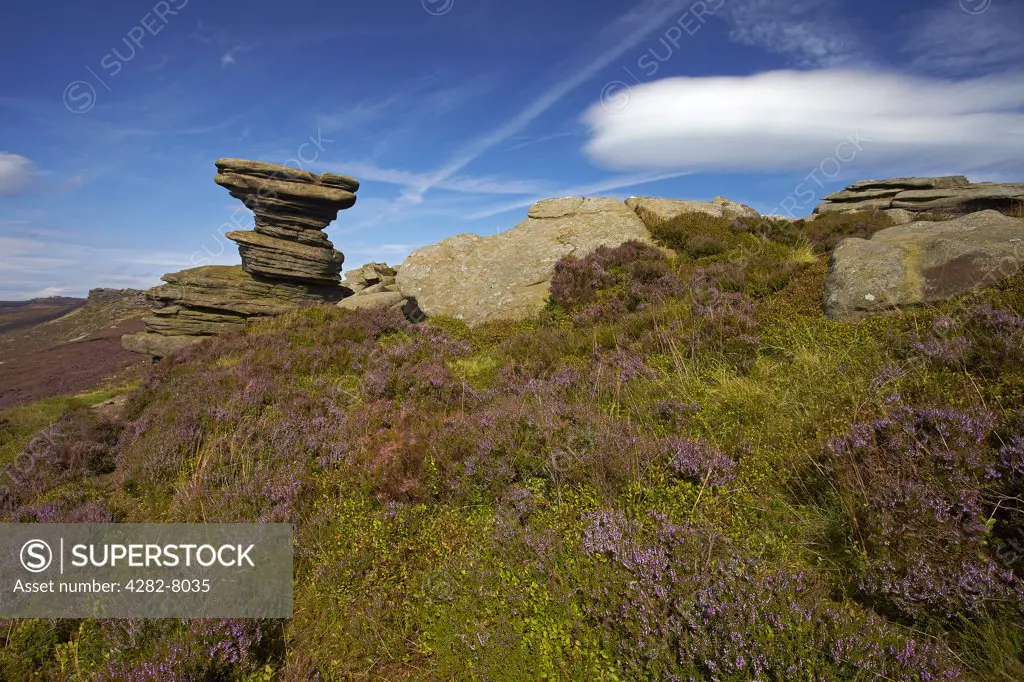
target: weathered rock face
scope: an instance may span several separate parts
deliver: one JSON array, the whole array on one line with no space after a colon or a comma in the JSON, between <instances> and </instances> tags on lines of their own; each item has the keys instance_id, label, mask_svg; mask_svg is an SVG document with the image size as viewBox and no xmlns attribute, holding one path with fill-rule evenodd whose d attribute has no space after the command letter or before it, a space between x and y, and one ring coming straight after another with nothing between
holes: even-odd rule
<instances>
[{"instance_id":1,"label":"weathered rock face","mask_svg":"<svg viewBox=\"0 0 1024 682\"><path fill-rule=\"evenodd\" d=\"M280 279L325 284L338 282L344 255L332 248L320 248L296 242L275 238L253 231L229 231L225 236L238 244L243 263L243 269L250 274Z\"/></svg>"},{"instance_id":2,"label":"weathered rock face","mask_svg":"<svg viewBox=\"0 0 1024 682\"><path fill-rule=\"evenodd\" d=\"M635 211L640 218L649 226L665 222L683 214L696 212L703 213L717 217L732 219L744 217L757 219L761 216L756 210L748 206L729 200L724 197L717 197L709 202L693 200L681 200L645 197L630 197L625 202L628 207Z\"/></svg>"},{"instance_id":3,"label":"weathered rock face","mask_svg":"<svg viewBox=\"0 0 1024 682\"><path fill-rule=\"evenodd\" d=\"M908 211L965 214L985 210L996 210L1007 213L1024 204L1024 183L970 183L965 176L945 176L933 178L896 178L884 180L871 180L854 183L842 191L826 196L823 203L814 209L816 214L835 212L900 209Z\"/></svg>"},{"instance_id":4,"label":"weathered rock face","mask_svg":"<svg viewBox=\"0 0 1024 682\"><path fill-rule=\"evenodd\" d=\"M214 181L244 203L255 214L255 231L230 232L227 237L239 243L245 271L251 274L274 278L322 283L339 281L344 256L335 249L322 230L335 219L339 211L354 205L359 184L355 179L328 173L317 175L283 166L239 159L221 159L216 162L218 172Z\"/></svg>"},{"instance_id":5,"label":"weathered rock face","mask_svg":"<svg viewBox=\"0 0 1024 682\"><path fill-rule=\"evenodd\" d=\"M466 233L413 252L398 269L397 284L402 295L415 301L426 316L446 315L462 319L472 325L493 320L513 320L527 318L537 313L544 305L555 262L569 255L583 256L602 246L616 246L631 240L650 242L651 237L643 221L621 201L608 198L564 198L541 201L531 207L527 219L506 232L486 238Z\"/></svg>"},{"instance_id":6,"label":"weathered rock face","mask_svg":"<svg viewBox=\"0 0 1024 682\"><path fill-rule=\"evenodd\" d=\"M915 221L915 214L905 209L888 209L883 211L896 226L908 224Z\"/></svg>"},{"instance_id":7,"label":"weathered rock face","mask_svg":"<svg viewBox=\"0 0 1024 682\"><path fill-rule=\"evenodd\" d=\"M248 275L240 266L205 266L162 276L166 284L150 289L146 296L158 306L146 320L146 332L123 337L124 348L160 357L210 336L242 329L249 318L280 314L304 305L336 302L345 292L338 286L321 286L300 282L290 282Z\"/></svg>"},{"instance_id":8,"label":"weathered rock face","mask_svg":"<svg viewBox=\"0 0 1024 682\"><path fill-rule=\"evenodd\" d=\"M942 222L916 222L879 231L870 240L846 239L831 253L823 303L827 315L832 318L854 318L891 308L942 300L975 288L994 284L1006 277L1017 274L1024 266L1024 220L1014 219L991 209Z\"/></svg>"},{"instance_id":9,"label":"weathered rock face","mask_svg":"<svg viewBox=\"0 0 1024 682\"><path fill-rule=\"evenodd\" d=\"M164 305L175 305L210 310L225 311L248 317L276 315L310 303L330 301L340 299L344 292L337 286L321 286L249 276L240 266L207 266L168 274L161 277L167 284L150 289L147 293L148 297Z\"/></svg>"},{"instance_id":10,"label":"weathered rock face","mask_svg":"<svg viewBox=\"0 0 1024 682\"><path fill-rule=\"evenodd\" d=\"M209 337L199 337L179 335L168 335L146 332L135 333L122 336L122 347L129 351L158 358L169 355Z\"/></svg>"}]
</instances>

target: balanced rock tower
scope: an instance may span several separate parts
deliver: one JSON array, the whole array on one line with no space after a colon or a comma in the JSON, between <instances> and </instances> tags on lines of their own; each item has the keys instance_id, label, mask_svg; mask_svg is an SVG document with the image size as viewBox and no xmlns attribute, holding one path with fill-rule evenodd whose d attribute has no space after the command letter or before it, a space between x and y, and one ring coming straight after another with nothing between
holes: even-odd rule
<instances>
[{"instance_id":1,"label":"balanced rock tower","mask_svg":"<svg viewBox=\"0 0 1024 682\"><path fill-rule=\"evenodd\" d=\"M143 332L122 337L124 348L158 358L213 335L241 329L249 318L279 314L303 305L338 301L352 292L339 284L344 255L336 250L323 231L337 216L338 212L355 204L359 181L348 177L327 173L319 175L279 165L239 159L219 159L215 180L255 213L255 230L229 232L225 236L239 244L242 266L204 266L162 276L165 284L148 290L147 297L156 304Z\"/></svg>"},{"instance_id":2,"label":"balanced rock tower","mask_svg":"<svg viewBox=\"0 0 1024 682\"><path fill-rule=\"evenodd\" d=\"M359 182L351 178L327 173L318 176L308 172L265 163L235 159L221 159L215 163L219 171L214 181L228 190L232 196L242 201L255 215L255 231L237 231L226 233L228 238L238 243L245 273L266 277L323 284L338 283L344 258L333 246L323 231L337 216L338 212L355 204Z\"/></svg>"}]
</instances>

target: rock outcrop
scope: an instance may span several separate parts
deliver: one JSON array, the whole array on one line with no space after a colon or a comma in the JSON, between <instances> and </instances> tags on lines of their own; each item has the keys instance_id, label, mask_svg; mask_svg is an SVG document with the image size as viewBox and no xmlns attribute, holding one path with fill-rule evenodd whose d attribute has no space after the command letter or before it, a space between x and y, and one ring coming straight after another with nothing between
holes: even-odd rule
<instances>
[{"instance_id":1,"label":"rock outcrop","mask_svg":"<svg viewBox=\"0 0 1024 682\"><path fill-rule=\"evenodd\" d=\"M89 291L87 297L87 305L100 306L114 306L124 309L146 308L149 304L143 290L129 289L95 288Z\"/></svg>"},{"instance_id":2,"label":"rock outcrop","mask_svg":"<svg viewBox=\"0 0 1024 682\"><path fill-rule=\"evenodd\" d=\"M583 256L602 246L616 246L631 240L650 242L651 236L643 221L624 202L611 198L576 198L545 199L529 208L527 219L508 231L487 238L472 234L462 234L416 251L398 268L397 282L400 293L418 304L426 316L446 315L462 319L472 325L494 320L515 320L530 317L544 307L556 261L566 256Z\"/></svg>"},{"instance_id":3,"label":"rock outcrop","mask_svg":"<svg viewBox=\"0 0 1024 682\"><path fill-rule=\"evenodd\" d=\"M975 288L998 283L1001 279L1017 274L1024 266L1024 220L1014 219L992 209L941 222L922 221L885 229L873 235L871 239L846 239L835 248L830 257L823 303L827 315L832 318L854 318L892 308L942 300Z\"/></svg>"},{"instance_id":4,"label":"rock outcrop","mask_svg":"<svg viewBox=\"0 0 1024 682\"><path fill-rule=\"evenodd\" d=\"M215 181L244 203L255 215L255 231L232 231L225 236L239 244L244 270L250 274L282 279L324 283L339 282L343 258L322 230L335 219L339 211L354 205L359 184L356 179L328 173L317 175L283 166L237 159L220 159L215 163L218 170Z\"/></svg>"},{"instance_id":5,"label":"rock outcrop","mask_svg":"<svg viewBox=\"0 0 1024 682\"><path fill-rule=\"evenodd\" d=\"M842 191L825 196L823 203L815 208L815 214L855 211L900 209L917 213L927 212L957 214L961 215L984 210L997 210L1008 214L1024 205L1024 183L971 183L965 176L945 176L932 178L900 178L864 181L852 184Z\"/></svg>"},{"instance_id":6,"label":"rock outcrop","mask_svg":"<svg viewBox=\"0 0 1024 682\"><path fill-rule=\"evenodd\" d=\"M368 263L357 269L347 273L343 286L352 291L352 295L345 298L337 304L340 308L353 310L379 308L405 309L407 299L399 292L396 280L397 270L383 263Z\"/></svg>"},{"instance_id":7,"label":"rock outcrop","mask_svg":"<svg viewBox=\"0 0 1024 682\"><path fill-rule=\"evenodd\" d=\"M740 203L732 201L723 197L717 197L709 202L694 200L681 200L635 196L626 199L626 205L637 213L640 218L649 226L665 222L683 214L696 212L703 213L716 217L721 217L732 219L744 217L756 219L762 217L755 209Z\"/></svg>"},{"instance_id":8,"label":"rock outcrop","mask_svg":"<svg viewBox=\"0 0 1024 682\"><path fill-rule=\"evenodd\" d=\"M360 183L352 178L326 173L317 175L283 166L236 159L221 159L216 162L218 173L214 180L251 209L255 216L255 230L230 232L226 236L239 244L242 266L204 266L162 276L165 284L149 290L146 295L157 306L145 320L145 332L123 336L124 348L159 358L210 336L243 329L248 318L279 314L303 305L337 302L350 292L339 284L343 255L335 249L322 230L337 217L338 211L352 206Z\"/></svg>"},{"instance_id":9,"label":"rock outcrop","mask_svg":"<svg viewBox=\"0 0 1024 682\"><path fill-rule=\"evenodd\" d=\"M207 337L242 329L249 318L277 315L305 305L334 302L342 298L344 290L338 285L321 285L251 276L239 266L204 266L162 276L166 284L150 289L146 296L158 305L146 319L145 332L124 336L123 342L126 349L161 357Z\"/></svg>"}]
</instances>

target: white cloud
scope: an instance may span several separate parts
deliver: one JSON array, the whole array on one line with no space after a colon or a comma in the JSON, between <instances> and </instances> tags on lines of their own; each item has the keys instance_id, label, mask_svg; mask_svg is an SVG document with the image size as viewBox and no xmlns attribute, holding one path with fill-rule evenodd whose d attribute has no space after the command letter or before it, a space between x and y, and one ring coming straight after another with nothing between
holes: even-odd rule
<instances>
[{"instance_id":1,"label":"white cloud","mask_svg":"<svg viewBox=\"0 0 1024 682\"><path fill-rule=\"evenodd\" d=\"M730 28L730 39L744 45L761 47L784 57L796 67L828 67L847 66L864 61L859 39L846 26L847 20L833 14L834 3L829 0L725 0L725 4L716 14L726 20Z\"/></svg>"},{"instance_id":2,"label":"white cloud","mask_svg":"<svg viewBox=\"0 0 1024 682\"><path fill-rule=\"evenodd\" d=\"M955 2L929 12L918 22L913 22L912 29L902 52L912 56L911 66L922 71L938 73L965 74L975 73L980 69L988 70L1017 67L1024 62L1024 6L996 2L979 14L968 14Z\"/></svg>"},{"instance_id":3,"label":"white cloud","mask_svg":"<svg viewBox=\"0 0 1024 682\"><path fill-rule=\"evenodd\" d=\"M222 67L236 64L236 60L232 52L228 52L223 54L220 59Z\"/></svg>"},{"instance_id":4,"label":"white cloud","mask_svg":"<svg viewBox=\"0 0 1024 682\"><path fill-rule=\"evenodd\" d=\"M30 187L37 171L36 166L31 160L21 155L7 152L0 152L0 196L12 196L22 193Z\"/></svg>"},{"instance_id":5,"label":"white cloud","mask_svg":"<svg viewBox=\"0 0 1024 682\"><path fill-rule=\"evenodd\" d=\"M631 106L616 114L595 103L584 116L592 134L584 150L596 163L622 170L756 171L806 168L836 154L837 146L851 136L860 137L863 154L857 152L857 166L882 166L890 175L939 167L979 170L1021 169L1024 154L1024 73L955 81L854 70L822 70L810 72L780 71L745 77L677 78L658 81L633 89ZM839 153L846 163L854 150L845 149Z\"/></svg>"}]
</instances>

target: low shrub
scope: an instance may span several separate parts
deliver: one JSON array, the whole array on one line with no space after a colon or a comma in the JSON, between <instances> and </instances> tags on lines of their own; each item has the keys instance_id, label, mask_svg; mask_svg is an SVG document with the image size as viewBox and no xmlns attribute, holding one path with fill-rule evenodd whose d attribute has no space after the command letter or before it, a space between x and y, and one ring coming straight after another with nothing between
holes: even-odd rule
<instances>
[{"instance_id":1,"label":"low shrub","mask_svg":"<svg viewBox=\"0 0 1024 682\"><path fill-rule=\"evenodd\" d=\"M859 588L868 599L907 618L925 620L936 615L950 620L988 614L1005 606L1021 609L1021 588L1013 573L991 556L989 521L1001 497L1005 479L1012 474L1012 456L1000 458L988 445L996 419L989 413L971 413L951 409L899 407L880 419L853 426L848 434L830 441L827 448L853 535L863 554Z\"/></svg>"}]
</instances>

